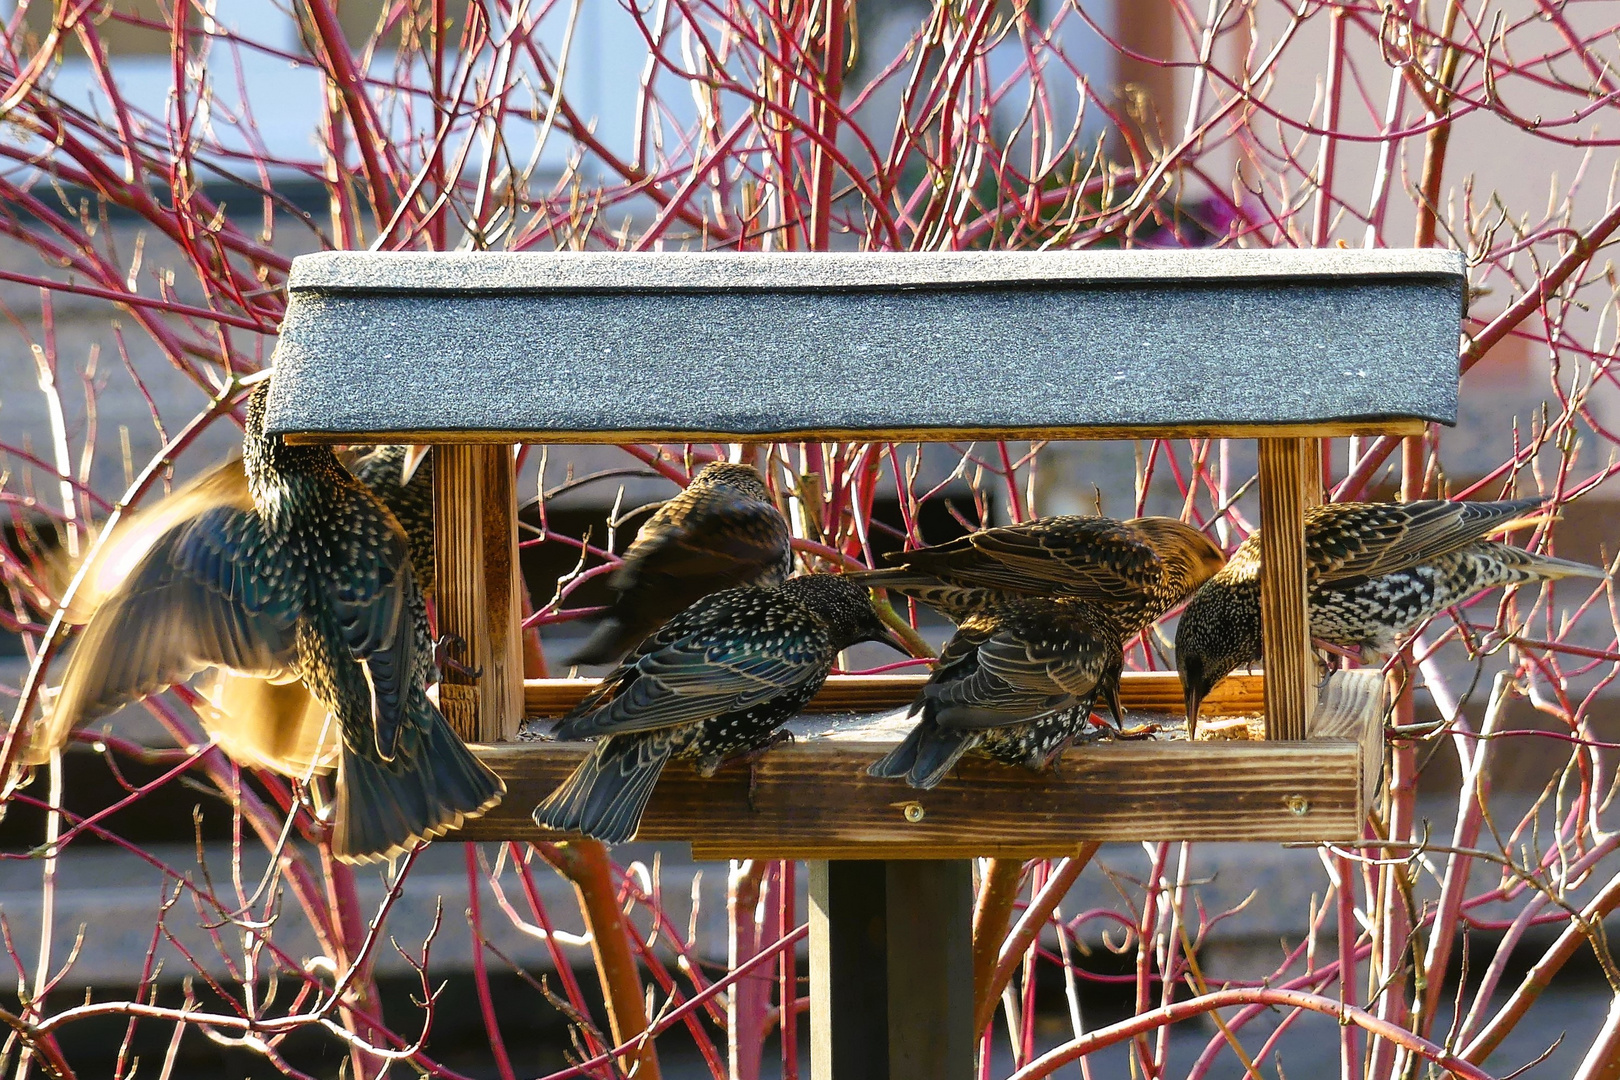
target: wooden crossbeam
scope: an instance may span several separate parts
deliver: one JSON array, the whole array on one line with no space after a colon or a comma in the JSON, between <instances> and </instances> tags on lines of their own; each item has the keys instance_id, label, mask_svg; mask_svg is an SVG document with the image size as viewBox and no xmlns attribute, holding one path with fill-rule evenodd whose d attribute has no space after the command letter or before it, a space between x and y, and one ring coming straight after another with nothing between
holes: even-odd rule
<instances>
[{"instance_id":1,"label":"wooden crossbeam","mask_svg":"<svg viewBox=\"0 0 1620 1080\"><path fill-rule=\"evenodd\" d=\"M1297 742L1146 740L1085 744L1068 749L1057 772L1037 774L969 756L940 787L926 792L865 775L866 766L894 746L908 726L901 717L804 715L792 724L796 742L769 751L752 769L732 766L705 780L682 761L667 767L642 822L639 839L689 841L696 858L959 858L985 856L1026 858L1067 854L1083 841L1179 840L1346 841L1358 838L1365 815L1367 772L1377 766L1365 749L1381 721L1382 684L1375 672L1345 672L1332 676L1308 738ZM502 804L455 835L462 840L557 839L563 835L542 831L529 818L532 810L589 752L586 744L541 740L477 747L480 757L505 778L509 790Z\"/></svg>"},{"instance_id":2,"label":"wooden crossbeam","mask_svg":"<svg viewBox=\"0 0 1620 1080\"><path fill-rule=\"evenodd\" d=\"M805 709L811 714L894 709L911 703L927 678L925 674L837 675L831 676ZM1127 710L1159 713L1180 711L1185 703L1179 677L1173 672L1125 672L1121 681L1121 702ZM531 679L524 682L524 715L530 718L552 718L564 715L600 684L598 679ZM1205 716L1227 716L1259 713L1264 707L1264 678L1260 674L1232 674L1209 693L1201 710Z\"/></svg>"}]
</instances>

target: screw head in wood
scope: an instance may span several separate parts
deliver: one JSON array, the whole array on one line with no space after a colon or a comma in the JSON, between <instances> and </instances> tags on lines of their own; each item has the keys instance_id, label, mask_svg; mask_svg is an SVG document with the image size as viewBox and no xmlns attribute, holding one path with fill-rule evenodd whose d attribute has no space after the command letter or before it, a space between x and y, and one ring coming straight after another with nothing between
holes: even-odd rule
<instances>
[{"instance_id":1,"label":"screw head in wood","mask_svg":"<svg viewBox=\"0 0 1620 1080\"><path fill-rule=\"evenodd\" d=\"M909 801L898 805L900 805L904 819L909 823L919 823L925 818L925 810L919 802Z\"/></svg>"},{"instance_id":2,"label":"screw head in wood","mask_svg":"<svg viewBox=\"0 0 1620 1080\"><path fill-rule=\"evenodd\" d=\"M1304 817L1310 812L1310 802L1306 796L1295 794L1285 797L1284 802L1286 807L1292 815Z\"/></svg>"}]
</instances>

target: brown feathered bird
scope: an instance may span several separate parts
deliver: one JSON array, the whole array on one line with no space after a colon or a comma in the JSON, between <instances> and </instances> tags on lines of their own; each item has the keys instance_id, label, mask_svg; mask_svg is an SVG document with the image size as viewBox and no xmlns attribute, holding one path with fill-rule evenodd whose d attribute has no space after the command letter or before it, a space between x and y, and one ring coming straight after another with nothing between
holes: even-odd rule
<instances>
[{"instance_id":1,"label":"brown feathered bird","mask_svg":"<svg viewBox=\"0 0 1620 1080\"><path fill-rule=\"evenodd\" d=\"M919 722L897 747L867 769L871 776L906 779L912 787L934 788L965 753L976 750L1006 764L1040 770L1050 767L1066 746L1088 725L1093 701L1117 685L1123 664L1122 643L1127 634L1104 605L1078 599L1015 598L968 613L940 655L938 664L909 710Z\"/></svg>"},{"instance_id":2,"label":"brown feathered bird","mask_svg":"<svg viewBox=\"0 0 1620 1080\"><path fill-rule=\"evenodd\" d=\"M620 565L608 578L608 584L618 594L591 637L567 662L571 665L611 663L671 618L710 593L742 585L778 586L792 573L791 535L786 521L772 501L760 472L750 465L719 462L705 466L682 493L662 505L641 528Z\"/></svg>"},{"instance_id":3,"label":"brown feathered bird","mask_svg":"<svg viewBox=\"0 0 1620 1080\"><path fill-rule=\"evenodd\" d=\"M1123 522L1101 517L1058 517L978 532L947 545L905 553L902 568L849 575L862 584L886 587L936 605L960 623L910 710L919 722L900 745L869 768L870 775L903 778L916 788L934 787L969 750L1009 764L1046 769L1089 724L1093 702L1101 697L1119 722L1118 690L1125 644L1215 573L1224 562L1218 548L1193 527L1173 519L1153 517Z\"/></svg>"},{"instance_id":4,"label":"brown feathered bird","mask_svg":"<svg viewBox=\"0 0 1620 1080\"><path fill-rule=\"evenodd\" d=\"M1131 633L1145 628L1220 568L1225 561L1219 549L1198 530L1176 518L1146 517L1123 521L1101 516L1057 516L977 531L950 543L893 554L894 568L846 574L857 583L910 596L959 621L968 614L1016 596L1063 597L1103 603Z\"/></svg>"},{"instance_id":5,"label":"brown feathered bird","mask_svg":"<svg viewBox=\"0 0 1620 1080\"><path fill-rule=\"evenodd\" d=\"M1360 649L1366 660L1389 655L1403 638L1439 612L1494 587L1576 577L1605 578L1604 569L1534 553L1484 538L1516 526L1543 506L1544 498L1493 502L1336 503L1306 509L1305 528L1310 635L1339 648ZM1262 659L1259 531L1244 540L1225 567L1200 588L1181 615L1175 642L1190 728L1195 726L1199 705L1212 688L1234 669Z\"/></svg>"},{"instance_id":6,"label":"brown feathered bird","mask_svg":"<svg viewBox=\"0 0 1620 1080\"><path fill-rule=\"evenodd\" d=\"M460 824L498 801L504 785L457 740L425 690L433 668L425 605L416 587L403 531L393 515L323 447L296 447L263 432L267 382L250 398L242 464L211 472L174 505L159 507L143 540L111 562L127 566L90 616L68 663L61 690L30 747L49 752L72 730L126 703L215 666L274 680L300 679L331 713L339 773L333 849L340 858L360 860L389 856ZM312 756L276 737L259 741L285 766Z\"/></svg>"},{"instance_id":7,"label":"brown feathered bird","mask_svg":"<svg viewBox=\"0 0 1620 1080\"><path fill-rule=\"evenodd\" d=\"M1225 561L1218 547L1193 526L1172 518L1146 517L1123 521L1104 516L1053 516L979 531L949 543L895 554L895 568L850 573L845 576L864 586L895 591L935 608L959 624L974 614L999 611L1011 600L1036 597L1081 600L1099 606L1122 641L1145 629L1222 567ZM1117 724L1121 722L1117 673L1099 690Z\"/></svg>"}]
</instances>

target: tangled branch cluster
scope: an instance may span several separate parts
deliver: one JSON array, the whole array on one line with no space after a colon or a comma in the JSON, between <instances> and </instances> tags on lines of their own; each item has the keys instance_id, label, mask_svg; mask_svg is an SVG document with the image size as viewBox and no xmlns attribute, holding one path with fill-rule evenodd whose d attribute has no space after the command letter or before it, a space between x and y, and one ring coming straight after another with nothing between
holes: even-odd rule
<instances>
[{"instance_id":1,"label":"tangled branch cluster","mask_svg":"<svg viewBox=\"0 0 1620 1080\"><path fill-rule=\"evenodd\" d=\"M145 506L236 438L224 390L270 360L292 254L317 248L883 250L1100 246L1447 246L1467 253L1473 292L1459 349L1464 428L1413 439L1339 439L1324 447L1324 488L1335 499L1544 493L1566 520L1538 528L1541 546L1613 496L1620 305L1608 256L1620 225L1613 118L1620 95L1620 26L1603 4L1261 0L1121 4L947 0L913 7L828 0L390 0L363 26L332 0L295 0L276 31L227 3L28 0L0 28L0 300L13 327L0 410L0 623L33 663L75 557L114 508ZM1362 844L1320 848L1317 895L1272 971L1227 974L1207 944L1230 912L1205 914L1189 844L1100 853L1119 902L1079 913L1061 907L1085 861L979 868L1006 906L978 944L1002 976L984 1039L1022 1080L1122 1047L1144 1076L1203 1076L1233 1060L1258 1077L1295 1024L1335 1032L1343 1076L1502 1075L1530 1061L1492 1057L1579 955L1595 956L1615 1003L1598 1030L1559 1050L1583 1080L1610 1075L1620 1052L1620 976L1602 930L1620 898L1612 683L1620 668L1620 614L1610 593L1563 590L1491 598L1430 624L1400 667L1411 679L1391 724L1388 790ZM63 809L60 773L13 798L48 822L40 846L0 857L38 863L39 919L27 939L0 916L17 981L0 1058L10 1068L73 1076L73 1032L109 1015L128 1025L114 1075L134 1075L136 1030L171 1031L165 1075L187 1031L248 1051L290 1076L289 1037L313 1031L342 1048L356 1077L403 1069L458 1076L430 1052L444 951L390 938L384 921L408 890L414 857L393 868L377 901L322 845L324 827L289 783L240 771L203 738L196 695L182 688L146 702L170 749L103 732L84 736L125 790L114 804L84 813ZM657 867L613 865L599 847L467 847L465 892L442 900L470 917L472 976L496 1071L519 1076L491 991L491 968L514 968L485 930L497 919L544 943L554 969L526 1007L561 1010L575 1031L574 1062L551 1076L656 1075L661 1033L683 1028L713 1076L758 1077L768 1034L779 1029L784 1075L797 1075L799 917L793 863L736 864L728 884L729 957L719 972L665 900ZM777 444L762 459L808 564L868 565L879 546L915 545L935 508L973 522L1046 513L1091 491L1054 447ZM122 850L166 881L133 992L67 994L79 955L52 920L62 874L91 843ZM1252 465L1241 446L1185 439L1138 444L1115 499L1183 515L1231 548L1253 527ZM229 807L232 843L197 846L195 866L122 834L118 814L185 783ZM613 542L550 528L544 498L534 543L571 549L575 566L528 616L537 635L591 612L574 594L614 565ZM585 472L648 471L676 484L729 447L628 446ZM1037 1038L1035 985L1049 966L1067 986L1069 1033ZM382 1009L375 966L388 952L420 983L410 1014ZM1102 1027L1083 1023L1080 989L1121 982L1133 1015ZM580 913L550 911L541 879L555 872L577 886ZM1146 636L1128 657L1134 667L1167 667L1163 641ZM552 494L557 462L529 455L530 484ZM1516 791L1491 789L1507 762L1531 762ZM595 947L600 988L575 978L586 946ZM166 46L134 58L121 51L136 31ZM1199 1047L1172 1061L1171 1033ZM899 524L873 510L893 498Z\"/></svg>"}]
</instances>

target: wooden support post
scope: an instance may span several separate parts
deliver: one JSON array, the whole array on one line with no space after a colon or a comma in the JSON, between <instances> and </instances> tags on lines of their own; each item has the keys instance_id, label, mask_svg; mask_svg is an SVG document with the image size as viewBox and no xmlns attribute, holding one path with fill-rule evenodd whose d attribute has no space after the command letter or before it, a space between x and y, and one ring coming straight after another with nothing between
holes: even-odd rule
<instances>
[{"instance_id":1,"label":"wooden support post","mask_svg":"<svg viewBox=\"0 0 1620 1080\"><path fill-rule=\"evenodd\" d=\"M970 1080L973 1074L971 921L973 898L970 860L831 861L810 863L810 915L812 1079L821 1080Z\"/></svg>"},{"instance_id":2,"label":"wooden support post","mask_svg":"<svg viewBox=\"0 0 1620 1080\"><path fill-rule=\"evenodd\" d=\"M1307 454L1307 441L1299 438L1259 439L1259 478L1261 509L1261 596L1262 634L1265 663L1265 719L1267 740L1304 740L1311 707L1315 665L1311 651L1307 613L1304 535L1306 468L1313 465L1319 471L1319 459Z\"/></svg>"},{"instance_id":3,"label":"wooden support post","mask_svg":"<svg viewBox=\"0 0 1620 1080\"><path fill-rule=\"evenodd\" d=\"M441 709L456 732L468 741L493 742L514 739L523 713L523 673L517 543L514 459L510 445L446 444L434 449L435 488L436 606L439 634L458 637L462 643L448 654L475 675L446 667L439 689Z\"/></svg>"},{"instance_id":4,"label":"wooden support post","mask_svg":"<svg viewBox=\"0 0 1620 1080\"><path fill-rule=\"evenodd\" d=\"M1323 478L1323 468L1324 440L1306 437L1300 440L1303 445L1304 461L1304 478L1303 485L1304 505L1307 509L1321 504L1325 501L1326 495Z\"/></svg>"}]
</instances>

